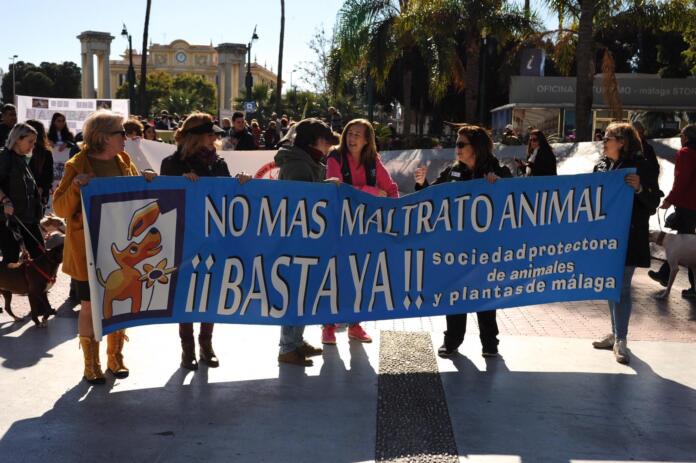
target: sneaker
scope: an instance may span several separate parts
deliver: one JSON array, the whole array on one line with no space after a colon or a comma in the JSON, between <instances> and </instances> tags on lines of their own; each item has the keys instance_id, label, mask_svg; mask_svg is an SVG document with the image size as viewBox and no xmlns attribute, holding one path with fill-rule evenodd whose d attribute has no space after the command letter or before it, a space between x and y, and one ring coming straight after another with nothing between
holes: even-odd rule
<instances>
[{"instance_id":1,"label":"sneaker","mask_svg":"<svg viewBox=\"0 0 696 463\"><path fill-rule=\"evenodd\" d=\"M278 355L278 362L302 366L312 366L314 362L310 359L308 359L298 350L288 352L284 353Z\"/></svg>"},{"instance_id":2,"label":"sneaker","mask_svg":"<svg viewBox=\"0 0 696 463\"><path fill-rule=\"evenodd\" d=\"M445 344L443 344L438 350L438 356L442 357L443 358L447 358L451 356L453 354L457 352L457 348L453 348L449 347Z\"/></svg>"},{"instance_id":3,"label":"sneaker","mask_svg":"<svg viewBox=\"0 0 696 463\"><path fill-rule=\"evenodd\" d=\"M592 342L592 346L596 349L612 349L615 344L615 337L613 334L609 334L600 340Z\"/></svg>"},{"instance_id":4,"label":"sneaker","mask_svg":"<svg viewBox=\"0 0 696 463\"><path fill-rule=\"evenodd\" d=\"M304 340L303 345L297 350L305 357L309 357L321 355L323 353L323 349L314 347L305 341Z\"/></svg>"},{"instance_id":5,"label":"sneaker","mask_svg":"<svg viewBox=\"0 0 696 463\"><path fill-rule=\"evenodd\" d=\"M624 339L617 339L613 347L613 351L617 362L623 364L629 364L630 359L629 354L627 348L627 341Z\"/></svg>"},{"instance_id":6,"label":"sneaker","mask_svg":"<svg viewBox=\"0 0 696 463\"><path fill-rule=\"evenodd\" d=\"M348 329L348 336L350 339L354 339L364 343L371 343L372 339L364 330L359 324L354 324L356 325L351 325Z\"/></svg>"},{"instance_id":7,"label":"sneaker","mask_svg":"<svg viewBox=\"0 0 696 463\"><path fill-rule=\"evenodd\" d=\"M322 343L329 345L336 345L335 329L335 325L326 325L322 327Z\"/></svg>"},{"instance_id":8,"label":"sneaker","mask_svg":"<svg viewBox=\"0 0 696 463\"><path fill-rule=\"evenodd\" d=\"M696 299L696 289L695 291L693 287L688 289L682 290L682 298L691 299Z\"/></svg>"},{"instance_id":9,"label":"sneaker","mask_svg":"<svg viewBox=\"0 0 696 463\"><path fill-rule=\"evenodd\" d=\"M648 272L648 276L655 281L659 283L664 287L666 287L668 283L668 277L664 276L664 275L657 271L649 270Z\"/></svg>"}]
</instances>

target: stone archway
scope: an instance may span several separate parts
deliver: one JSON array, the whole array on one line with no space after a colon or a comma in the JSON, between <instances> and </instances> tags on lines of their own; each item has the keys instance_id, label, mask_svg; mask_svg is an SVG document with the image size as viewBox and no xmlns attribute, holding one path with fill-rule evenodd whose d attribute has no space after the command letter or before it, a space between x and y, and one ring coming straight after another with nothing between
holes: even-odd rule
<instances>
[{"instance_id":1,"label":"stone archway","mask_svg":"<svg viewBox=\"0 0 696 463\"><path fill-rule=\"evenodd\" d=\"M109 61L110 51L110 45L114 37L108 33L91 31L86 31L77 36L81 43L82 71L82 98L110 98L111 93L110 84L110 65ZM93 55L96 55L98 59L97 71L98 83L98 95L94 85Z\"/></svg>"}]
</instances>

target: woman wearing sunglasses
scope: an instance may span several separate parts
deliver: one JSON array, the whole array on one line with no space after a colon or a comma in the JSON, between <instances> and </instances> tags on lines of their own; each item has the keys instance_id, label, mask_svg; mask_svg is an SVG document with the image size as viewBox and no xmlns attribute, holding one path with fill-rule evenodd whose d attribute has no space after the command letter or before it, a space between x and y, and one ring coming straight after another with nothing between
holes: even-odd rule
<instances>
[{"instance_id":1,"label":"woman wearing sunglasses","mask_svg":"<svg viewBox=\"0 0 696 463\"><path fill-rule=\"evenodd\" d=\"M526 161L516 160L521 176L542 176L557 175L557 161L554 153L542 131L536 129L531 131L528 143Z\"/></svg>"},{"instance_id":2,"label":"woman wearing sunglasses","mask_svg":"<svg viewBox=\"0 0 696 463\"><path fill-rule=\"evenodd\" d=\"M632 278L636 267L649 267L651 262L648 228L649 219L658 206L660 198L656 172L642 155L640 139L630 123L612 123L607 127L603 141L603 156L594 168L594 172L606 172L622 168L635 168L637 173L625 175L625 183L634 190L631 221L628 237L627 252L619 301L608 301L611 318L612 332L599 341L593 342L593 348L613 350L617 363L629 364L629 354L627 350L627 331L632 308L630 292Z\"/></svg>"},{"instance_id":3,"label":"woman wearing sunglasses","mask_svg":"<svg viewBox=\"0 0 696 463\"><path fill-rule=\"evenodd\" d=\"M80 189L89 183L94 177L111 177L139 175L138 169L124 150L125 142L124 117L108 110L99 110L88 117L83 126L84 141L80 152L66 162L64 174L54 194L53 201L54 212L67 221L62 270L74 280L81 306L78 321L79 338L84 358L84 379L91 384L104 384L105 378L101 368L99 356L99 343L94 338L85 246L81 198ZM126 339L125 329L107 335L108 371L117 378L125 378L130 374L123 362L122 348ZM151 170L145 170L142 175L150 182L157 174Z\"/></svg>"},{"instance_id":4,"label":"woman wearing sunglasses","mask_svg":"<svg viewBox=\"0 0 696 463\"><path fill-rule=\"evenodd\" d=\"M493 142L486 130L477 126L467 125L459 128L455 152L457 158L454 163L443 170L432 184L436 184L485 178L492 184L499 178L508 178L512 176L510 171L506 166L501 166L498 160L493 154ZM496 357L498 353L498 329L495 310L476 312L478 320L483 357ZM448 357L455 353L463 341L466 329L467 314L446 315L447 328L445 332L443 345L438 349L438 355L442 357ZM428 167L419 167L415 173L415 190L418 191L430 185L426 177Z\"/></svg>"}]
</instances>

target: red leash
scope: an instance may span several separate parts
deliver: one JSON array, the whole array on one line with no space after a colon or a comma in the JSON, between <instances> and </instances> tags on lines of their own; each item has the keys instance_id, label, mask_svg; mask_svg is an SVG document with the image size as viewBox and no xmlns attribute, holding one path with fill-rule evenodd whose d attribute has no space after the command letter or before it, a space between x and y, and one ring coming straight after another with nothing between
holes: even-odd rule
<instances>
[{"instance_id":1,"label":"red leash","mask_svg":"<svg viewBox=\"0 0 696 463\"><path fill-rule=\"evenodd\" d=\"M26 261L26 263L35 270L44 278L51 284L55 284L56 280L56 278L51 276L38 266L36 265L32 259L30 259Z\"/></svg>"}]
</instances>

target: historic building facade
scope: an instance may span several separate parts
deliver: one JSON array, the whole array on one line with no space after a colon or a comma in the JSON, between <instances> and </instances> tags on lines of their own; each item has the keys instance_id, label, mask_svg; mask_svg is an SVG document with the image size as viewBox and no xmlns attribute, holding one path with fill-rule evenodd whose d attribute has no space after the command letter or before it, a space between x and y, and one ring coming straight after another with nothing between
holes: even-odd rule
<instances>
[{"instance_id":1,"label":"historic building facade","mask_svg":"<svg viewBox=\"0 0 696 463\"><path fill-rule=\"evenodd\" d=\"M234 107L234 100L245 95L245 86L247 48L246 44L226 43L220 44L216 47L209 45L193 45L183 40L176 40L167 45L151 44L148 51L148 72L165 72L173 75L187 73L199 75L216 85L218 93L218 106L220 110L229 110ZM109 60L103 58L109 56L111 42L114 37L106 33L87 31L78 36L82 45L83 83L83 98L107 97L114 98L117 90L127 79L129 60L127 49L121 56L122 60ZM265 83L275 89L277 76L270 70L256 63L252 63L251 68L254 84ZM92 62L92 55L98 56L97 77L98 89L89 84L94 72ZM140 71L141 55L133 53L133 63L137 77Z\"/></svg>"}]
</instances>

